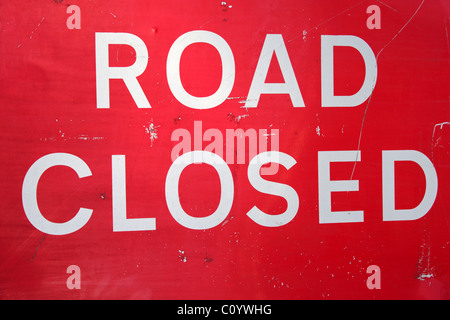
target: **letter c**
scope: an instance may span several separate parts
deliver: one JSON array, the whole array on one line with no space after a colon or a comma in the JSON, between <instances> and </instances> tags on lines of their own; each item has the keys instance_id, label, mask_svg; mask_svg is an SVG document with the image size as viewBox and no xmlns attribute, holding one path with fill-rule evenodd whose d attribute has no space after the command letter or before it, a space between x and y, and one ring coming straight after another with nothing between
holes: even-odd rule
<instances>
[{"instance_id":1,"label":"letter c","mask_svg":"<svg viewBox=\"0 0 450 320\"><path fill-rule=\"evenodd\" d=\"M67 166L74 170L78 175L80 179L93 175L85 162L80 158L68 153L53 153L42 157L35 162L29 169L24 178L22 189L22 201L24 210L27 217L31 224L37 229L45 233L55 235L64 235L72 233L82 228L89 220L93 211L90 209L80 208L75 217L68 221L63 223L57 223L51 222L44 218L38 207L37 196L37 189L39 181L43 173L48 169L55 166Z\"/></svg>"}]
</instances>

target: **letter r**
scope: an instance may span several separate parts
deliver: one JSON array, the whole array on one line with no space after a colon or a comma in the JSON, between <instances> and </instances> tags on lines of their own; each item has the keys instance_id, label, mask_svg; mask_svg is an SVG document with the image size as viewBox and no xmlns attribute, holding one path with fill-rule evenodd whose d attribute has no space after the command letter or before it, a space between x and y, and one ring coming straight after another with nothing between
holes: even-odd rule
<instances>
[{"instance_id":1,"label":"letter r","mask_svg":"<svg viewBox=\"0 0 450 320\"><path fill-rule=\"evenodd\" d=\"M122 79L128 89L138 108L151 108L151 107L137 79L146 69L148 61L148 52L144 42L138 37L129 33L117 33L97 32L95 35L96 73L97 108L110 108L110 94L109 79ZM109 44L130 45L136 52L136 60L133 65L126 67L109 67Z\"/></svg>"}]
</instances>

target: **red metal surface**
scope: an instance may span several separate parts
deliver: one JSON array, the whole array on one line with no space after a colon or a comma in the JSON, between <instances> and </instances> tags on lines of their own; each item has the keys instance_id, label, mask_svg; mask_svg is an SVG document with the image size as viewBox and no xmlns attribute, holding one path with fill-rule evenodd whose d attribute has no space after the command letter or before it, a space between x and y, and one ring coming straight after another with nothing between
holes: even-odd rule
<instances>
[{"instance_id":1,"label":"red metal surface","mask_svg":"<svg viewBox=\"0 0 450 320\"><path fill-rule=\"evenodd\" d=\"M450 299L449 140L449 5L447 1L420 0L346 1L94 1L81 0L76 3L45 0L0 3L0 123L1 133L0 186L0 299ZM220 36L232 53L234 68L222 70L222 57L212 44L198 43L188 46L182 53L179 69L184 90L194 97L210 97L224 82L233 84L230 93L216 106L200 109L184 105L169 86L167 70L169 52L178 38L198 29ZM267 195L249 180L249 150L243 151L226 139L227 130L256 131L259 143L279 140L278 150L295 161L289 169L280 164L276 173L261 178L279 183ZM369 46L377 71L375 87L370 83L371 95L354 106L329 107L324 104L324 77L333 80L335 96L353 95L360 89L367 74L361 52L349 46L334 46L334 79L321 73L330 57L322 55L326 36L355 36ZM177 191L166 180L175 160L171 154L182 147L172 134L189 132L191 150L208 150L211 140L201 136L209 129L223 138L222 157L231 152L221 179L213 167L206 164L190 164L180 174ZM138 58L149 61L137 80L151 108L139 108L123 80L109 80L110 107L99 106L97 80L105 74L98 67L103 61L106 68L134 66ZM305 106L287 94L263 93L254 108L248 98L259 60L268 59L261 54L268 35L279 35L264 82L297 84ZM88 166L91 175L81 179L68 165L51 166L38 178L36 196L25 178L38 159L58 153L74 155ZM88 221L76 230L62 236L39 230L25 213L34 196L44 219L54 223L64 223L74 218L81 207L93 211ZM108 45L108 62L96 57L96 38L108 33L127 33L142 39L149 56L136 56L136 49L124 43ZM197 218L213 216L220 203L225 212L210 227L194 222L195 229L176 220L167 199L178 200L186 215ZM395 210L416 208L428 192L432 207L418 219L398 221L389 218L389 199L395 198ZM255 206L273 218L288 210L288 201L295 216L268 228L246 214ZM392 150L413 150L427 158L423 161L401 161L401 152L395 154L395 176L389 175L388 151ZM330 151L354 151L344 162L338 162L333 152L329 179L319 180L329 168L319 160ZM341 214L333 224L326 217L326 199L319 200L319 190L330 196L332 215L342 211L358 221L348 222ZM123 188L126 192L126 218L138 227L128 227L112 215L123 213ZM323 191L329 181L342 180L342 191ZM286 79L287 66L292 66L296 81ZM433 177L437 178L437 194L433 194ZM378 5L379 12L367 10L370 5ZM67 11L69 5L76 5L80 11ZM219 184L231 177L231 187ZM244 155L244 163L236 163L238 155ZM388 191L393 178L396 190ZM136 231L117 231L121 229L142 228ZM427 163L436 171L424 169Z\"/></svg>"}]
</instances>

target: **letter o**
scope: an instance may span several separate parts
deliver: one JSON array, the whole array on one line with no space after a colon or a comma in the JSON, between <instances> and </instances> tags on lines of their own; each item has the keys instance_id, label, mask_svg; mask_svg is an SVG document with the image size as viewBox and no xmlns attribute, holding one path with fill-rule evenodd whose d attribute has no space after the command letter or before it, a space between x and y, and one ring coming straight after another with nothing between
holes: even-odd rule
<instances>
[{"instance_id":1,"label":"letter o","mask_svg":"<svg viewBox=\"0 0 450 320\"><path fill-rule=\"evenodd\" d=\"M200 230L212 228L220 224L227 216L231 209L234 195L234 187L233 178L228 166L224 160L219 156L213 153L205 151L192 151L182 155L175 160L167 173L165 191L167 205L172 216L178 223L187 228L196 230ZM219 204L215 212L206 217L193 217L187 214L182 207L179 198L179 190L178 192L179 180L182 172L188 165L197 163L205 163L214 167L220 177L221 192Z\"/></svg>"},{"instance_id":2,"label":"letter o","mask_svg":"<svg viewBox=\"0 0 450 320\"><path fill-rule=\"evenodd\" d=\"M173 94L179 102L188 107L195 109L208 109L216 107L225 101L228 97L233 87L235 78L235 63L232 51L226 41L218 35L212 32L200 30L196 30L184 34L177 39L172 45L168 53L166 69L168 85ZM211 45L217 49L220 55L222 63L222 76L221 83L217 91L213 94L207 97L195 97L186 92L182 84L180 74L180 62L183 51L190 45L195 43L206 43Z\"/></svg>"}]
</instances>

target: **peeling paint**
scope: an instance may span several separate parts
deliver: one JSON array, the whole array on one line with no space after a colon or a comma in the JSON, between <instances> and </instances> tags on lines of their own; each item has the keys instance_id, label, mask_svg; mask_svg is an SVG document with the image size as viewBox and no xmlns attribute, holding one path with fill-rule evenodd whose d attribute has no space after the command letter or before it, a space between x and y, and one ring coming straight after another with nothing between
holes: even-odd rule
<instances>
[{"instance_id":1,"label":"peeling paint","mask_svg":"<svg viewBox=\"0 0 450 320\"><path fill-rule=\"evenodd\" d=\"M240 123L241 119L251 116L249 114L239 115L235 116L233 113L229 113L228 115L227 113L227 117L230 122L234 121L237 126Z\"/></svg>"},{"instance_id":2,"label":"peeling paint","mask_svg":"<svg viewBox=\"0 0 450 320\"><path fill-rule=\"evenodd\" d=\"M153 143L158 139L158 128L161 126L157 125L159 126L154 125L153 120L153 118L148 125L149 126L144 125L145 131L148 135L149 133L151 143L151 147L153 147Z\"/></svg>"},{"instance_id":3,"label":"peeling paint","mask_svg":"<svg viewBox=\"0 0 450 320\"><path fill-rule=\"evenodd\" d=\"M429 231L427 231L420 247L420 253L419 257L417 261L417 274L416 278L419 280L422 280L434 278L436 275L435 268L431 262L432 257L431 254L431 235Z\"/></svg>"},{"instance_id":4,"label":"peeling paint","mask_svg":"<svg viewBox=\"0 0 450 320\"><path fill-rule=\"evenodd\" d=\"M438 127L440 131L442 131L444 126L446 125L450 125L450 122L443 122L435 125L434 125L431 142L431 160L434 161L434 151L437 146L438 146L442 139L442 138L440 135L437 139L436 137L437 129Z\"/></svg>"},{"instance_id":5,"label":"peeling paint","mask_svg":"<svg viewBox=\"0 0 450 320\"><path fill-rule=\"evenodd\" d=\"M187 261L187 257L185 256L185 252L182 250L178 250L179 253L178 258L181 262L186 263Z\"/></svg>"},{"instance_id":6,"label":"peeling paint","mask_svg":"<svg viewBox=\"0 0 450 320\"><path fill-rule=\"evenodd\" d=\"M320 127L319 124L316 128L316 133L319 137L322 136L323 138L323 133L322 135L320 131Z\"/></svg>"}]
</instances>

